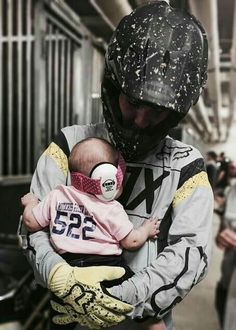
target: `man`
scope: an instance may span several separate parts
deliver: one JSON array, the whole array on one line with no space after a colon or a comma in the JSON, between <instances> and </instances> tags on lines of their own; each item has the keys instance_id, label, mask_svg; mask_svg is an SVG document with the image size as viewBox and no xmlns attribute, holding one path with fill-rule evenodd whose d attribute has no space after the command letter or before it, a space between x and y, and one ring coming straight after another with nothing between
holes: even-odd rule
<instances>
[{"instance_id":1,"label":"man","mask_svg":"<svg viewBox=\"0 0 236 330\"><path fill-rule=\"evenodd\" d=\"M172 8L164 1L158 2L141 7L122 19L114 34L107 51L104 77L102 85L102 98L106 125L74 126L62 129L56 140L52 143L40 158L31 185L32 192L40 199L57 184L68 182L67 156L73 145L83 138L90 136L108 138L122 153L128 165L124 192L120 199L135 227L140 225L144 219L155 216L161 220L160 234L156 242L149 241L137 252L125 252L125 259L136 275L121 285L111 288L110 293L105 292L100 282L105 279L111 279L122 275L119 269L89 268L71 267L49 246L47 234L43 232L34 234L28 237L26 249L30 261L34 268L37 280L52 291L61 299L61 303L54 303L53 308L62 314L53 319L58 323L68 323L74 321L93 329L117 324L124 319L124 314L128 312L131 319L140 319L151 315L150 324L158 319L164 319L168 330L172 329L170 312L174 305L182 300L192 287L204 277L208 268L213 204L213 195L206 174L203 159L198 150L167 137L168 132L185 116L192 105L196 103L206 80L208 49L205 32L197 20L189 14ZM119 329L138 329L138 323L129 319L120 324ZM82 230L85 224L75 223L76 230ZM62 219L57 219L59 226Z\"/></svg>"},{"instance_id":2,"label":"man","mask_svg":"<svg viewBox=\"0 0 236 330\"><path fill-rule=\"evenodd\" d=\"M223 214L221 218L221 223L217 234L216 241L217 246L224 251L224 256L222 261L221 270L221 277L216 289L216 306L220 323L223 328L224 321L229 322L229 320L224 320L226 311L225 307L226 307L227 298L229 295L230 282L232 287L234 283L231 283L233 274L236 267L236 207L235 203L236 195L236 186L235 182L236 174L236 162L231 161L228 167L228 171L231 184L226 190L225 197L225 202Z\"/></svg>"},{"instance_id":3,"label":"man","mask_svg":"<svg viewBox=\"0 0 236 330\"><path fill-rule=\"evenodd\" d=\"M229 159L226 157L224 152L221 152L219 155L219 161L218 159L219 164L218 177L217 176L216 188L223 193L226 187L228 186L229 182L229 175L228 171Z\"/></svg>"}]
</instances>

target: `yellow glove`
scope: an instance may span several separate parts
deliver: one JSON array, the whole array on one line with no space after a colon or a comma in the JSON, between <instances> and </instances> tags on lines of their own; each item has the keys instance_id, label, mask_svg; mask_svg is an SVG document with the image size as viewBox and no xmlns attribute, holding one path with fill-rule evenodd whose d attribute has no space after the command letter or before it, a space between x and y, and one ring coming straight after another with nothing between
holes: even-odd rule
<instances>
[{"instance_id":1,"label":"yellow glove","mask_svg":"<svg viewBox=\"0 0 236 330\"><path fill-rule=\"evenodd\" d=\"M103 327L107 327L115 325L119 323L125 319L125 314L131 312L133 308L132 306L116 299L104 292L100 284L103 280L111 280L119 278L123 276L125 271L120 267L97 266L89 267L72 267L65 263L58 263L52 270L49 275L48 284L49 289L57 296L62 299L64 305L52 301L52 308L62 314L54 317L52 322L59 324L66 324L74 322L77 322L92 329L98 329Z\"/></svg>"}]
</instances>

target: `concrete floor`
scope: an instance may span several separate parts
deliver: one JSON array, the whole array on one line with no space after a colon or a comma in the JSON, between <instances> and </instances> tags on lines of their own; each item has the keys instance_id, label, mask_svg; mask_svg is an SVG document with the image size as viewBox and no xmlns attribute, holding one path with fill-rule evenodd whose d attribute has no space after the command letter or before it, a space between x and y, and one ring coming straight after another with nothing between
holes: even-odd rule
<instances>
[{"instance_id":1,"label":"concrete floor","mask_svg":"<svg viewBox=\"0 0 236 330\"><path fill-rule=\"evenodd\" d=\"M208 275L204 280L195 287L192 290L189 294L180 304L176 306L173 312L173 316L175 328L175 330L199 330L199 328L203 330L220 330L218 322L217 316L214 305L214 300L215 290L216 284L220 276L220 265L222 257L222 252L218 249L213 240L213 252L212 259ZM215 238L219 223L218 217L215 214L213 224L213 239Z\"/></svg>"}]
</instances>

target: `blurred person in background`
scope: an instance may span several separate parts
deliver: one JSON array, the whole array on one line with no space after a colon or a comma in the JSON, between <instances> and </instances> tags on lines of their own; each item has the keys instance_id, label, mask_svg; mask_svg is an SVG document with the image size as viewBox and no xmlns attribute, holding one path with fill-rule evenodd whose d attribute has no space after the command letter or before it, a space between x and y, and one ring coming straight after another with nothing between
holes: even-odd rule
<instances>
[{"instance_id":1,"label":"blurred person in background","mask_svg":"<svg viewBox=\"0 0 236 330\"><path fill-rule=\"evenodd\" d=\"M232 275L230 284L228 292L226 305L225 310L224 321L223 330L235 330L236 328L236 315L235 311L236 301L236 264Z\"/></svg>"},{"instance_id":2,"label":"blurred person in background","mask_svg":"<svg viewBox=\"0 0 236 330\"><path fill-rule=\"evenodd\" d=\"M220 249L224 250L224 254L221 267L221 277L216 289L216 307L218 314L219 320L222 327L224 323L225 309L227 298L229 291L230 284L232 276L236 266L236 163L231 161L228 167L229 181L230 185L226 188L225 195L225 201L220 223L219 230L216 237L216 244Z\"/></svg>"},{"instance_id":3,"label":"blurred person in background","mask_svg":"<svg viewBox=\"0 0 236 330\"><path fill-rule=\"evenodd\" d=\"M216 186L218 170L217 161L217 156L216 152L212 151L208 151L206 154L206 169L208 176L209 181L211 185L213 191L215 190L215 186Z\"/></svg>"},{"instance_id":4,"label":"blurred person in background","mask_svg":"<svg viewBox=\"0 0 236 330\"><path fill-rule=\"evenodd\" d=\"M225 153L223 152L222 151L219 155L218 159L219 167L217 178L216 187L219 190L225 191L223 190L228 186L229 182L229 171L228 167L229 163L229 158L225 156Z\"/></svg>"},{"instance_id":5,"label":"blurred person in background","mask_svg":"<svg viewBox=\"0 0 236 330\"><path fill-rule=\"evenodd\" d=\"M217 215L222 216L223 212L224 212L225 194L225 190L226 188L229 184L229 163L230 161L228 157L226 157L224 152L220 152L217 163L218 165L218 170L215 188L215 196L214 194L215 200L215 208L214 210Z\"/></svg>"}]
</instances>

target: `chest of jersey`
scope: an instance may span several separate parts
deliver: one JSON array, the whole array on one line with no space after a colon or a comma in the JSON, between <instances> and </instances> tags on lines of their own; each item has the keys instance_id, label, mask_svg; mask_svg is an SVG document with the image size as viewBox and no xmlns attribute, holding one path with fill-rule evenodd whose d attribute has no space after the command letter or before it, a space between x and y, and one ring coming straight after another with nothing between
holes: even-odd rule
<instances>
[{"instance_id":1,"label":"chest of jersey","mask_svg":"<svg viewBox=\"0 0 236 330\"><path fill-rule=\"evenodd\" d=\"M141 164L129 164L127 168L127 172L125 180L124 192L119 200L122 204L127 212L130 216L145 219L152 217L162 218L173 199L178 183L179 174L169 167L162 164L160 165L145 164L139 163Z\"/></svg>"},{"instance_id":2,"label":"chest of jersey","mask_svg":"<svg viewBox=\"0 0 236 330\"><path fill-rule=\"evenodd\" d=\"M172 169L171 166L167 165L162 161L160 162L156 161L155 164L149 163L142 163L128 164L126 177L125 180L124 192L119 201L122 203L129 217L135 228L139 227L144 221L149 221L150 218L157 218L161 220L167 211L173 199L178 184L179 172ZM135 272L151 264L151 263L156 258L158 253L158 239L154 240L149 240L137 251L133 252L125 251L125 257L128 264Z\"/></svg>"}]
</instances>

